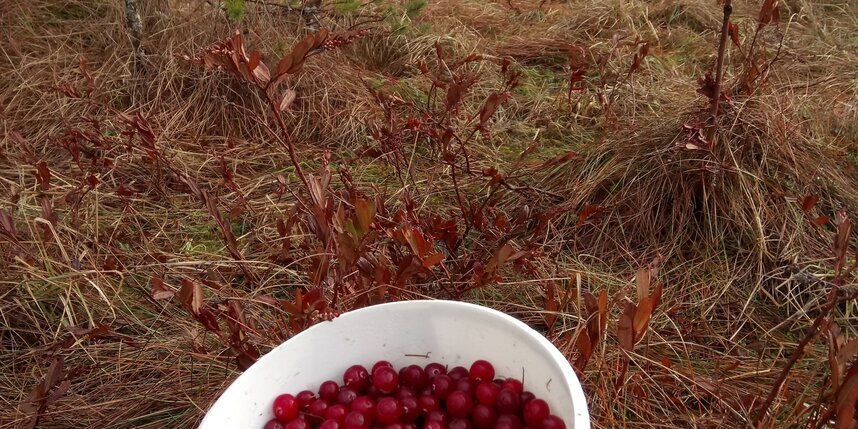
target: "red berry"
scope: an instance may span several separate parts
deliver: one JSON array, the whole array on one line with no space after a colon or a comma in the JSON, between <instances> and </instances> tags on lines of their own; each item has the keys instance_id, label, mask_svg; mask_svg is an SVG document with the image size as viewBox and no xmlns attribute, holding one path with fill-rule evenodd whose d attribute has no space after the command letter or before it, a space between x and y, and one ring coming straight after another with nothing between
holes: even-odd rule
<instances>
[{"instance_id":1,"label":"red berry","mask_svg":"<svg viewBox=\"0 0 858 429\"><path fill-rule=\"evenodd\" d=\"M466 392L470 396L475 396L476 390L477 382L468 378L464 378L459 380L456 384L456 390Z\"/></svg>"},{"instance_id":2,"label":"red berry","mask_svg":"<svg viewBox=\"0 0 858 429\"><path fill-rule=\"evenodd\" d=\"M290 394L282 394L275 398L273 405L273 410L275 418L280 421L285 423L294 419L298 416L299 408L298 402L294 396Z\"/></svg>"},{"instance_id":3,"label":"red berry","mask_svg":"<svg viewBox=\"0 0 858 429\"><path fill-rule=\"evenodd\" d=\"M335 402L337 395L339 391L339 385L335 381L329 380L324 382L320 385L319 392L319 397L330 403Z\"/></svg>"},{"instance_id":4,"label":"red berry","mask_svg":"<svg viewBox=\"0 0 858 429\"><path fill-rule=\"evenodd\" d=\"M470 420L463 418L458 418L451 421L449 425L449 429L473 429L473 425Z\"/></svg>"},{"instance_id":5,"label":"red berry","mask_svg":"<svg viewBox=\"0 0 858 429\"><path fill-rule=\"evenodd\" d=\"M522 424L521 419L517 415L511 414L505 414L498 417L495 425L495 429L522 429Z\"/></svg>"},{"instance_id":6,"label":"red berry","mask_svg":"<svg viewBox=\"0 0 858 429\"><path fill-rule=\"evenodd\" d=\"M339 429L340 425L338 421L336 420L326 420L317 428L320 429Z\"/></svg>"},{"instance_id":7,"label":"red berry","mask_svg":"<svg viewBox=\"0 0 858 429\"><path fill-rule=\"evenodd\" d=\"M418 408L421 413L425 414L431 411L435 411L440 408L439 399L431 395L421 395L418 399Z\"/></svg>"},{"instance_id":8,"label":"red berry","mask_svg":"<svg viewBox=\"0 0 858 429\"><path fill-rule=\"evenodd\" d=\"M494 380L495 371L492 365L488 362L484 360L476 360L471 366L469 372L470 377L475 380L479 381L488 380Z\"/></svg>"},{"instance_id":9,"label":"red berry","mask_svg":"<svg viewBox=\"0 0 858 429\"><path fill-rule=\"evenodd\" d=\"M437 421L426 421L423 425L423 429L447 429L447 425L443 422Z\"/></svg>"},{"instance_id":10,"label":"red berry","mask_svg":"<svg viewBox=\"0 0 858 429\"><path fill-rule=\"evenodd\" d=\"M483 381L478 384L475 391L475 395L479 403L491 406L494 406L496 402L496 398L501 389L494 382Z\"/></svg>"},{"instance_id":11,"label":"red berry","mask_svg":"<svg viewBox=\"0 0 858 429\"><path fill-rule=\"evenodd\" d=\"M303 419L296 419L291 421L284 426L284 429L309 429L309 424Z\"/></svg>"},{"instance_id":12,"label":"red berry","mask_svg":"<svg viewBox=\"0 0 858 429\"><path fill-rule=\"evenodd\" d=\"M448 420L447 416L444 412L440 410L431 411L426 414L425 421L427 422L432 421L436 421L441 422L446 424Z\"/></svg>"},{"instance_id":13,"label":"red berry","mask_svg":"<svg viewBox=\"0 0 858 429\"><path fill-rule=\"evenodd\" d=\"M510 378L502 381L501 387L507 389L511 390L519 394L523 393L523 386L522 382L516 379Z\"/></svg>"},{"instance_id":14,"label":"red berry","mask_svg":"<svg viewBox=\"0 0 858 429\"><path fill-rule=\"evenodd\" d=\"M417 396L417 393L415 389L411 387L407 386L400 386L397 390L394 396L395 396L400 399L406 397L410 397Z\"/></svg>"},{"instance_id":15,"label":"red berry","mask_svg":"<svg viewBox=\"0 0 858 429\"><path fill-rule=\"evenodd\" d=\"M438 375L431 381L432 395L437 398L441 400L445 399L454 389L453 380L449 376L445 375Z\"/></svg>"},{"instance_id":16,"label":"red berry","mask_svg":"<svg viewBox=\"0 0 858 429\"><path fill-rule=\"evenodd\" d=\"M370 376L366 368L360 365L353 365L344 372L343 379L345 386L351 388L357 392L364 392L370 385Z\"/></svg>"},{"instance_id":17,"label":"red berry","mask_svg":"<svg viewBox=\"0 0 858 429\"><path fill-rule=\"evenodd\" d=\"M370 420L365 415L361 413L356 411L352 411L345 416L343 427L344 425L344 429L368 429Z\"/></svg>"},{"instance_id":18,"label":"red berry","mask_svg":"<svg viewBox=\"0 0 858 429\"><path fill-rule=\"evenodd\" d=\"M508 389L501 389L498 393L495 402L495 407L500 414L517 414L521 408L520 395L513 391Z\"/></svg>"},{"instance_id":19,"label":"red berry","mask_svg":"<svg viewBox=\"0 0 858 429\"><path fill-rule=\"evenodd\" d=\"M372 385L382 393L392 393L399 385L399 376L396 370L391 367L382 366L375 369L372 374Z\"/></svg>"},{"instance_id":20,"label":"red berry","mask_svg":"<svg viewBox=\"0 0 858 429\"><path fill-rule=\"evenodd\" d=\"M421 389L427 385L428 379L423 369L417 365L410 365L402 369L399 374L400 382L405 385L410 386L416 389Z\"/></svg>"},{"instance_id":21,"label":"red berry","mask_svg":"<svg viewBox=\"0 0 858 429\"><path fill-rule=\"evenodd\" d=\"M345 417L349 412L346 406L341 404L337 404L330 406L326 409L324 414L324 418L328 420L335 420L339 423L343 423Z\"/></svg>"},{"instance_id":22,"label":"red berry","mask_svg":"<svg viewBox=\"0 0 858 429\"><path fill-rule=\"evenodd\" d=\"M269 420L264 426L263 429L283 429L284 427L283 423L282 423L275 419L271 419L273 420Z\"/></svg>"},{"instance_id":23,"label":"red berry","mask_svg":"<svg viewBox=\"0 0 858 429\"><path fill-rule=\"evenodd\" d=\"M461 366L457 366L448 371L447 375L455 381L457 381L462 378L468 377L469 373L467 369Z\"/></svg>"},{"instance_id":24,"label":"red berry","mask_svg":"<svg viewBox=\"0 0 858 429\"><path fill-rule=\"evenodd\" d=\"M370 371L370 373L374 373L377 368L382 367L388 367L393 368L393 365L388 361L384 360L380 360L373 365Z\"/></svg>"},{"instance_id":25,"label":"red berry","mask_svg":"<svg viewBox=\"0 0 858 429\"><path fill-rule=\"evenodd\" d=\"M526 404L528 402L533 399L535 399L535 395L531 392L529 391L525 391L520 394L520 400L522 405Z\"/></svg>"},{"instance_id":26,"label":"red berry","mask_svg":"<svg viewBox=\"0 0 858 429\"><path fill-rule=\"evenodd\" d=\"M457 391L450 393L446 400L446 408L449 414L454 417L463 418L467 417L470 413L474 405L470 395L462 391Z\"/></svg>"},{"instance_id":27,"label":"red berry","mask_svg":"<svg viewBox=\"0 0 858 429\"><path fill-rule=\"evenodd\" d=\"M337 396L337 402L344 405L349 406L352 402L358 395L353 389L346 387L340 389Z\"/></svg>"},{"instance_id":28,"label":"red berry","mask_svg":"<svg viewBox=\"0 0 858 429\"><path fill-rule=\"evenodd\" d=\"M446 368L443 364L433 362L426 365L424 370L428 377L431 379L439 375L446 374L447 372Z\"/></svg>"},{"instance_id":29,"label":"red berry","mask_svg":"<svg viewBox=\"0 0 858 429\"><path fill-rule=\"evenodd\" d=\"M542 422L549 414L549 406L543 399L533 399L525 405L522 415L526 423L534 428L539 427Z\"/></svg>"},{"instance_id":30,"label":"red berry","mask_svg":"<svg viewBox=\"0 0 858 429\"><path fill-rule=\"evenodd\" d=\"M541 424L541 429L566 429L565 422L557 416L552 414L545 417Z\"/></svg>"},{"instance_id":31,"label":"red berry","mask_svg":"<svg viewBox=\"0 0 858 429\"><path fill-rule=\"evenodd\" d=\"M384 429L405 429L405 426L407 425L400 423L395 423L391 424L384 426Z\"/></svg>"},{"instance_id":32,"label":"red berry","mask_svg":"<svg viewBox=\"0 0 858 429\"><path fill-rule=\"evenodd\" d=\"M380 423L387 424L397 423L402 415L402 408L400 402L393 398L389 397L386 397L379 400L376 406L376 418Z\"/></svg>"},{"instance_id":33,"label":"red berry","mask_svg":"<svg viewBox=\"0 0 858 429\"><path fill-rule=\"evenodd\" d=\"M297 394L296 397L300 409L303 410L307 408L310 404L316 400L316 396L314 392L308 390L304 390Z\"/></svg>"},{"instance_id":34,"label":"red berry","mask_svg":"<svg viewBox=\"0 0 858 429\"><path fill-rule=\"evenodd\" d=\"M350 409L361 413L367 416L371 420L375 415L375 409L376 403L370 397L366 396L359 396L352 401L350 405Z\"/></svg>"},{"instance_id":35,"label":"red berry","mask_svg":"<svg viewBox=\"0 0 858 429\"><path fill-rule=\"evenodd\" d=\"M328 403L322 399L318 399L311 403L307 410L307 413L313 416L320 418L324 417L325 412L328 407Z\"/></svg>"},{"instance_id":36,"label":"red berry","mask_svg":"<svg viewBox=\"0 0 858 429\"><path fill-rule=\"evenodd\" d=\"M406 423L410 423L414 421L419 417L420 413L417 398L412 396L400 398L400 403L402 408L402 412L401 421Z\"/></svg>"},{"instance_id":37,"label":"red berry","mask_svg":"<svg viewBox=\"0 0 858 429\"><path fill-rule=\"evenodd\" d=\"M497 414L494 409L488 405L480 404L475 406L471 414L471 419L476 427L480 429L488 429L493 428L497 420Z\"/></svg>"}]
</instances>

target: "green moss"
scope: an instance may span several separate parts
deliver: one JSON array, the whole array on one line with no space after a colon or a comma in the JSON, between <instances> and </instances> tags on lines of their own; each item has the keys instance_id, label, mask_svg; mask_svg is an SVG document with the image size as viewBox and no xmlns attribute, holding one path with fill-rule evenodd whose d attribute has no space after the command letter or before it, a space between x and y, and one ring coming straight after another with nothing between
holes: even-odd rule
<instances>
[{"instance_id":1,"label":"green moss","mask_svg":"<svg viewBox=\"0 0 858 429\"><path fill-rule=\"evenodd\" d=\"M360 1L356 0L338 0L334 2L334 10L336 14L344 16L348 16L352 15L357 12L361 5Z\"/></svg>"},{"instance_id":2,"label":"green moss","mask_svg":"<svg viewBox=\"0 0 858 429\"><path fill-rule=\"evenodd\" d=\"M245 0L226 0L225 5L226 13L230 20L234 21L238 21L243 20L246 14Z\"/></svg>"}]
</instances>

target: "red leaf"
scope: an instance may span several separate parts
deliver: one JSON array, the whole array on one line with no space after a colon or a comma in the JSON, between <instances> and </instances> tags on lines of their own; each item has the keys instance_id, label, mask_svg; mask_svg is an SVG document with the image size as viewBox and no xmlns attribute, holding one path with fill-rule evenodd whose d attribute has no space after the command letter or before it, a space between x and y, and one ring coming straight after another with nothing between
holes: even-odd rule
<instances>
[{"instance_id":1,"label":"red leaf","mask_svg":"<svg viewBox=\"0 0 858 429\"><path fill-rule=\"evenodd\" d=\"M836 410L836 414L835 429L849 429L854 427L854 422L856 414L856 403L858 403L858 361L852 363L852 365L845 378L845 380L837 391L835 404Z\"/></svg>"},{"instance_id":2,"label":"red leaf","mask_svg":"<svg viewBox=\"0 0 858 429\"><path fill-rule=\"evenodd\" d=\"M760 29L764 27L773 23L777 24L780 20L779 9L779 5L777 4L777 0L764 0L759 13L758 18L758 28Z\"/></svg>"},{"instance_id":3,"label":"red leaf","mask_svg":"<svg viewBox=\"0 0 858 429\"><path fill-rule=\"evenodd\" d=\"M740 40L739 29L738 25L735 24L731 22L728 27L729 35L732 41L737 47L741 48L741 44Z\"/></svg>"},{"instance_id":4,"label":"red leaf","mask_svg":"<svg viewBox=\"0 0 858 429\"><path fill-rule=\"evenodd\" d=\"M638 305L634 316L633 323L635 338L635 342L640 341L646 332L650 321L653 309L653 302L650 297L646 297L640 301Z\"/></svg>"},{"instance_id":5,"label":"red leaf","mask_svg":"<svg viewBox=\"0 0 858 429\"><path fill-rule=\"evenodd\" d=\"M624 350L628 351L632 351L634 346L634 317L637 307L632 303L627 303L623 313L620 316L617 327L617 335L620 347Z\"/></svg>"},{"instance_id":6,"label":"red leaf","mask_svg":"<svg viewBox=\"0 0 858 429\"><path fill-rule=\"evenodd\" d=\"M595 204L587 204L584 208L579 214L579 218L578 221L577 226L581 226L592 216L602 211L602 206Z\"/></svg>"},{"instance_id":7,"label":"red leaf","mask_svg":"<svg viewBox=\"0 0 858 429\"><path fill-rule=\"evenodd\" d=\"M430 269L445 259L444 255L441 252L430 255L423 259L423 266L428 269Z\"/></svg>"},{"instance_id":8,"label":"red leaf","mask_svg":"<svg viewBox=\"0 0 858 429\"><path fill-rule=\"evenodd\" d=\"M37 179L39 186L42 191L47 191L50 189L51 173L45 161L40 159L35 165L37 172Z\"/></svg>"},{"instance_id":9,"label":"red leaf","mask_svg":"<svg viewBox=\"0 0 858 429\"><path fill-rule=\"evenodd\" d=\"M151 280L151 295L153 299L157 301L160 300L169 299L174 296L175 292L167 289L164 285L163 279L159 277L153 277Z\"/></svg>"},{"instance_id":10,"label":"red leaf","mask_svg":"<svg viewBox=\"0 0 858 429\"><path fill-rule=\"evenodd\" d=\"M808 195L803 198L801 202L801 206L802 210L806 213L810 212L816 205L819 199L817 195Z\"/></svg>"},{"instance_id":11,"label":"red leaf","mask_svg":"<svg viewBox=\"0 0 858 429\"><path fill-rule=\"evenodd\" d=\"M181 287L179 291L179 298L186 310L194 315L199 315L204 304L202 286L197 280L183 279L181 281Z\"/></svg>"},{"instance_id":12,"label":"red leaf","mask_svg":"<svg viewBox=\"0 0 858 429\"><path fill-rule=\"evenodd\" d=\"M813 219L813 224L817 225L818 226L822 226L826 224L830 221L830 217L822 215L817 217Z\"/></svg>"},{"instance_id":13,"label":"red leaf","mask_svg":"<svg viewBox=\"0 0 858 429\"><path fill-rule=\"evenodd\" d=\"M639 302L649 295L651 280L650 269L647 267L645 267L640 269L636 272L635 279L637 293L637 297Z\"/></svg>"}]
</instances>

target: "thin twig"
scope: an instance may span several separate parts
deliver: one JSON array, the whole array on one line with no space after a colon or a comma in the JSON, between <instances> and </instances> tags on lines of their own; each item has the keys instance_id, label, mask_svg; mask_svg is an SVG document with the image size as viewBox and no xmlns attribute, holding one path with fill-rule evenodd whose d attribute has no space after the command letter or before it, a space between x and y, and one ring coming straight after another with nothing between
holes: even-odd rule
<instances>
[{"instance_id":1,"label":"thin twig","mask_svg":"<svg viewBox=\"0 0 858 429\"><path fill-rule=\"evenodd\" d=\"M732 13L732 0L725 0L723 11L723 19L718 51L718 55L716 65L716 76L714 90L714 95L712 99L711 116L714 123L718 115L719 110L721 86L723 75L723 66L729 30L730 16Z\"/></svg>"}]
</instances>

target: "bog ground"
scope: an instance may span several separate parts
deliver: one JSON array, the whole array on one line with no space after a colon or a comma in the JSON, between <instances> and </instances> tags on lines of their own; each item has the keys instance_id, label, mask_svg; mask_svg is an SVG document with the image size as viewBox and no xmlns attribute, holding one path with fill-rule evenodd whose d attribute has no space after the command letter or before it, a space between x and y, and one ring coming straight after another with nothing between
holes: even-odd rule
<instances>
[{"instance_id":1,"label":"bog ground","mask_svg":"<svg viewBox=\"0 0 858 429\"><path fill-rule=\"evenodd\" d=\"M0 0L0 298L0 427L193 427L219 393L258 356L303 329L348 310L376 303L429 297L477 302L510 313L542 332L570 358L585 386L595 427L664 428L854 428L858 393L855 218L858 207L858 3L846 0L734 1L728 22L722 4L713 0L591 1L301 1Z\"/></svg>"}]
</instances>

